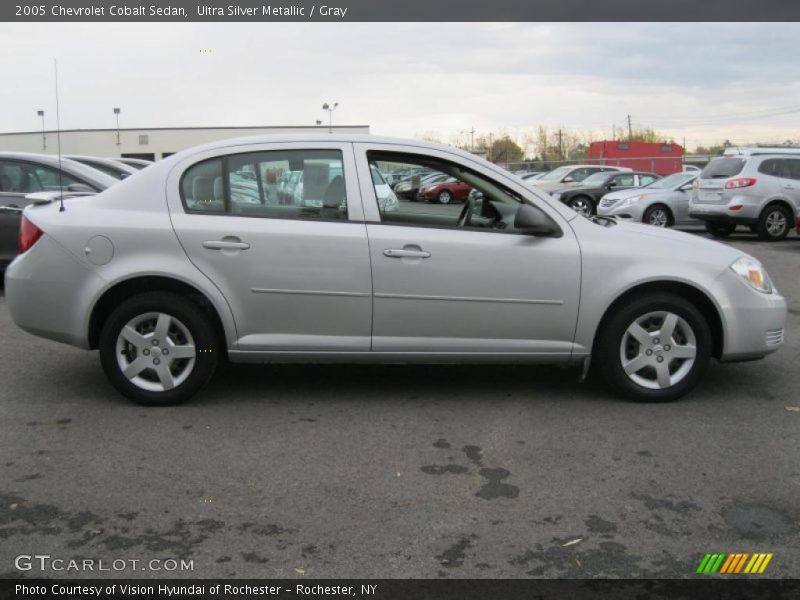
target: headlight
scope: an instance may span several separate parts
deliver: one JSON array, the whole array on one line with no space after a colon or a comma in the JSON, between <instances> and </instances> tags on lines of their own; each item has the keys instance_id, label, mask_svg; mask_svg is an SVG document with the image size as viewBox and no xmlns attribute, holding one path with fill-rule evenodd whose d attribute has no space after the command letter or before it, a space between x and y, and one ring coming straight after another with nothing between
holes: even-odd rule
<instances>
[{"instance_id":1,"label":"headlight","mask_svg":"<svg viewBox=\"0 0 800 600\"><path fill-rule=\"evenodd\" d=\"M736 273L752 288L762 293L769 294L773 293L773 288L772 283L766 271L760 263L749 257L740 257L729 267Z\"/></svg>"}]
</instances>

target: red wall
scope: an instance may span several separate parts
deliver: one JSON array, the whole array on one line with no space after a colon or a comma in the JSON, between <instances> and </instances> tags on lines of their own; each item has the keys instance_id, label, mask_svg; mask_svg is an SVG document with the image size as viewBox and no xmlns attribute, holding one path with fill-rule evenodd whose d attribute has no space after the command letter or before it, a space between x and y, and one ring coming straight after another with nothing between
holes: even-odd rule
<instances>
[{"instance_id":1,"label":"red wall","mask_svg":"<svg viewBox=\"0 0 800 600\"><path fill-rule=\"evenodd\" d=\"M591 142L588 155L591 162L601 162L606 165L627 167L639 171L655 172L661 175L667 175L681 171L683 167L683 148L677 144L613 141Z\"/></svg>"}]
</instances>

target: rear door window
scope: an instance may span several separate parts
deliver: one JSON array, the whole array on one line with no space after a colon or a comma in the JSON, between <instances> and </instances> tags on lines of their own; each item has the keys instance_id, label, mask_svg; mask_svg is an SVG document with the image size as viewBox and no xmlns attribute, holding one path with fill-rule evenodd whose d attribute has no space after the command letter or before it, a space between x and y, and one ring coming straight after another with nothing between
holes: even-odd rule
<instances>
[{"instance_id":1,"label":"rear door window","mask_svg":"<svg viewBox=\"0 0 800 600\"><path fill-rule=\"evenodd\" d=\"M800 180L800 159L796 159L787 159L786 161L788 165L789 174L788 175L790 179Z\"/></svg>"},{"instance_id":2,"label":"rear door window","mask_svg":"<svg viewBox=\"0 0 800 600\"><path fill-rule=\"evenodd\" d=\"M786 159L766 159L759 165L758 171L763 174L778 177L788 177Z\"/></svg>"}]
</instances>

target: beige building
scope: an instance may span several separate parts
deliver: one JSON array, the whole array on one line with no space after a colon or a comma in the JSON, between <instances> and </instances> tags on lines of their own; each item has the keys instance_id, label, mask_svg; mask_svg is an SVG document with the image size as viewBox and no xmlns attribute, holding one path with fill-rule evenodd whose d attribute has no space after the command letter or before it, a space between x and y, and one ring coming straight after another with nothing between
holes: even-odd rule
<instances>
[{"instance_id":1,"label":"beige building","mask_svg":"<svg viewBox=\"0 0 800 600\"><path fill-rule=\"evenodd\" d=\"M253 135L328 132L328 126L249 126L245 127L190 127L156 128L94 129L82 129L62 130L60 136L61 154L90 155L104 157L127 157L157 160L186 148L223 139ZM10 151L57 154L57 131L29 131L14 133L0 133L0 151ZM369 125L332 126L333 133L343 133L369 134Z\"/></svg>"}]
</instances>

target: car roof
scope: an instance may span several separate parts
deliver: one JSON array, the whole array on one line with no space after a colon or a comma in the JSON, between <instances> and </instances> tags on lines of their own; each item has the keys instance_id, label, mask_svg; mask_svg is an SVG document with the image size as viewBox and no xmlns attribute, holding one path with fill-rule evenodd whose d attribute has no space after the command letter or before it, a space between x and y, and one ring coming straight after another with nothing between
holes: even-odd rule
<instances>
[{"instance_id":1,"label":"car roof","mask_svg":"<svg viewBox=\"0 0 800 600\"><path fill-rule=\"evenodd\" d=\"M25 161L40 164L67 172L87 181L89 183L106 188L117 182L117 180L97 169L66 157L58 155L2 151L0 154L0 159L5 159Z\"/></svg>"},{"instance_id":2,"label":"car roof","mask_svg":"<svg viewBox=\"0 0 800 600\"><path fill-rule=\"evenodd\" d=\"M800 148L796 147L731 147L724 150L722 157L729 158L763 155L800 155Z\"/></svg>"},{"instance_id":3,"label":"car roof","mask_svg":"<svg viewBox=\"0 0 800 600\"><path fill-rule=\"evenodd\" d=\"M115 159L86 155L80 155L70 154L65 157L80 162L85 160L88 161L92 161L113 167L131 174L138 172L139 170Z\"/></svg>"}]
</instances>

